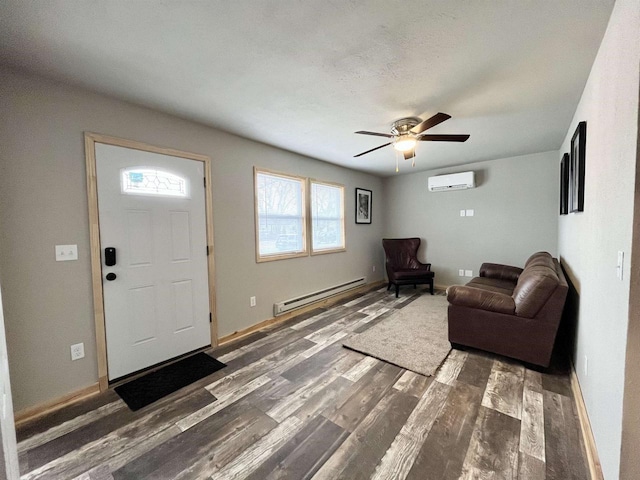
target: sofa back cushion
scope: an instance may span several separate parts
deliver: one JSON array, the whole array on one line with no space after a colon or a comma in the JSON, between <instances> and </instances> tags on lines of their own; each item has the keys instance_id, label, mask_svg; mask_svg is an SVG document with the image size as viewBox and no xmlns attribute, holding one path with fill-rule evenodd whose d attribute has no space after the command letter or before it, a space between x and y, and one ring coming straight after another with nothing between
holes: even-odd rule
<instances>
[{"instance_id":1,"label":"sofa back cushion","mask_svg":"<svg viewBox=\"0 0 640 480\"><path fill-rule=\"evenodd\" d=\"M519 278L516 286L513 292L513 296L517 315L529 318L533 318L545 304L557 287L559 282L552 256L548 254L544 255L535 255L527 261L525 268Z\"/></svg>"},{"instance_id":2,"label":"sofa back cushion","mask_svg":"<svg viewBox=\"0 0 640 480\"><path fill-rule=\"evenodd\" d=\"M547 266L551 266L553 269L553 258L550 253L542 251L541 252L537 252L530 256L525 263L525 268L529 266L539 265L541 264Z\"/></svg>"}]
</instances>

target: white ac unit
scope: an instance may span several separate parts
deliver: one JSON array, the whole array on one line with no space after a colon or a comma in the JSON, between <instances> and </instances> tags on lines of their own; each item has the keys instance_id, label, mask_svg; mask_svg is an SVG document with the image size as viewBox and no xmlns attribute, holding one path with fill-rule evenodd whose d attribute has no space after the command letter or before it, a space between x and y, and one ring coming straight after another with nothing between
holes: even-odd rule
<instances>
[{"instance_id":1,"label":"white ac unit","mask_svg":"<svg viewBox=\"0 0 640 480\"><path fill-rule=\"evenodd\" d=\"M432 192L439 191L455 190L475 188L475 177L473 171L436 176L428 178L428 190Z\"/></svg>"}]
</instances>

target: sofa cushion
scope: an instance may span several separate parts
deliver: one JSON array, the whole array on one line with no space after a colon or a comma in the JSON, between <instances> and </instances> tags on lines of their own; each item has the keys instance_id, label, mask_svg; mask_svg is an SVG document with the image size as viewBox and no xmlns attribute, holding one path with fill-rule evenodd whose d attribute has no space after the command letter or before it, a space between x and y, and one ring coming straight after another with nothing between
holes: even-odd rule
<instances>
[{"instance_id":1,"label":"sofa cushion","mask_svg":"<svg viewBox=\"0 0 640 480\"><path fill-rule=\"evenodd\" d=\"M516 308L517 315L529 318L533 318L544 305L558 285L559 281L555 270L547 266L527 266L519 277L518 282L513 292L513 296Z\"/></svg>"},{"instance_id":2,"label":"sofa cushion","mask_svg":"<svg viewBox=\"0 0 640 480\"><path fill-rule=\"evenodd\" d=\"M553 257L548 252L540 251L542 252L537 252L530 256L525 263L525 270L528 266L532 266L541 264L549 266L553 268L554 263L553 262Z\"/></svg>"},{"instance_id":3,"label":"sofa cushion","mask_svg":"<svg viewBox=\"0 0 640 480\"><path fill-rule=\"evenodd\" d=\"M514 314L515 308L513 297L506 294L493 292L488 290L469 286L461 286L456 285L448 287L446 294L449 302L454 305L480 309L505 314Z\"/></svg>"},{"instance_id":4,"label":"sofa cushion","mask_svg":"<svg viewBox=\"0 0 640 480\"><path fill-rule=\"evenodd\" d=\"M510 295L512 294L516 284L516 282L494 278L482 277L475 277L467 283L468 286L472 286L478 288L484 288L488 290L503 293Z\"/></svg>"}]
</instances>

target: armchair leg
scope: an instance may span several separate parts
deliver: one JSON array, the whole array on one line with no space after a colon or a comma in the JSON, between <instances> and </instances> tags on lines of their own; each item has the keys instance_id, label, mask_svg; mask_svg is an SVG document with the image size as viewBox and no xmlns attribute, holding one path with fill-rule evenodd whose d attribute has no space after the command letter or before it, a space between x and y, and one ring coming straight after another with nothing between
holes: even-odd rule
<instances>
[{"instance_id":1,"label":"armchair leg","mask_svg":"<svg viewBox=\"0 0 640 480\"><path fill-rule=\"evenodd\" d=\"M397 284L396 283L395 288L396 298L398 298L399 294L399 285Z\"/></svg>"},{"instance_id":2,"label":"armchair leg","mask_svg":"<svg viewBox=\"0 0 640 480\"><path fill-rule=\"evenodd\" d=\"M430 294L433 295L434 295L434 283L432 279L429 284L430 286Z\"/></svg>"},{"instance_id":3,"label":"armchair leg","mask_svg":"<svg viewBox=\"0 0 640 480\"><path fill-rule=\"evenodd\" d=\"M392 284L390 281L388 284L387 291L389 291L392 285Z\"/></svg>"}]
</instances>

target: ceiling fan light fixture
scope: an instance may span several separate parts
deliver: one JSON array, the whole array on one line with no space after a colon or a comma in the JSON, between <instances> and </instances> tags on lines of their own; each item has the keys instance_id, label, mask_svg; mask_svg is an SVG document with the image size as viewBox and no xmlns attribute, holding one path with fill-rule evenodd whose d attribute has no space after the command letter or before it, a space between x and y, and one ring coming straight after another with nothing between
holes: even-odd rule
<instances>
[{"instance_id":1,"label":"ceiling fan light fixture","mask_svg":"<svg viewBox=\"0 0 640 480\"><path fill-rule=\"evenodd\" d=\"M401 135L396 138L393 144L393 148L401 152L406 152L411 150L415 148L417 142L415 138L411 135L405 134L406 135Z\"/></svg>"}]
</instances>

